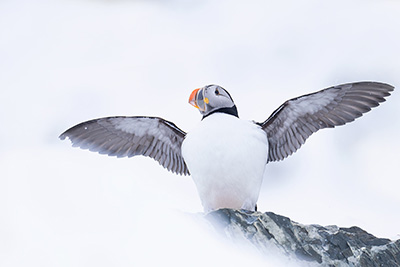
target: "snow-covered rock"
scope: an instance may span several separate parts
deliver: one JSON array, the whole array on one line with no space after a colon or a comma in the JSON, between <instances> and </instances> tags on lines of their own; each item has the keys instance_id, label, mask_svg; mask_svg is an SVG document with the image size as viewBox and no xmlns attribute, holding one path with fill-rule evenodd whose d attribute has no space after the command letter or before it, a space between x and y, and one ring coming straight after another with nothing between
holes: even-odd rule
<instances>
[{"instance_id":1,"label":"snow-covered rock","mask_svg":"<svg viewBox=\"0 0 400 267\"><path fill-rule=\"evenodd\" d=\"M382 238L378 238L357 227L343 228L336 226L304 225L293 221L286 217L269 212L264 213L243 211L227 209L221 209L207 214L205 217L214 227L219 233L228 238L234 240L244 240L252 246L256 247L261 253L270 254L272 250L287 256L295 258L306 264L328 266L400 266L400 240L394 241Z\"/></svg>"}]
</instances>

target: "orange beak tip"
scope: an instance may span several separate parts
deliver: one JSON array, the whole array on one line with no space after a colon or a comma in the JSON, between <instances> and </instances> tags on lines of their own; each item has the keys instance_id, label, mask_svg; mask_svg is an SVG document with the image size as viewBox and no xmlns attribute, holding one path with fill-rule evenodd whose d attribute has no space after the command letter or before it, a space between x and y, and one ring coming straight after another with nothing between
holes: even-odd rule
<instances>
[{"instance_id":1,"label":"orange beak tip","mask_svg":"<svg viewBox=\"0 0 400 267\"><path fill-rule=\"evenodd\" d=\"M197 89L195 89L191 94L189 98L189 102L188 100L189 104L190 104L195 107L198 108L197 104L196 103L196 98L197 92L201 89L199 88Z\"/></svg>"}]
</instances>

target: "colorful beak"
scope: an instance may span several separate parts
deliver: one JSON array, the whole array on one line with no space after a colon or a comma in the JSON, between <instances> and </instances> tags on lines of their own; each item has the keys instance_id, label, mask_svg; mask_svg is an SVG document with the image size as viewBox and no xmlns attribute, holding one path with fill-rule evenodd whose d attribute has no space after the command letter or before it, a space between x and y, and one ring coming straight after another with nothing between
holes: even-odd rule
<instances>
[{"instance_id":1,"label":"colorful beak","mask_svg":"<svg viewBox=\"0 0 400 267\"><path fill-rule=\"evenodd\" d=\"M196 89L191 93L191 94L189 98L189 104L190 104L199 109L199 106L197 105L196 98L197 94L200 89L200 88Z\"/></svg>"}]
</instances>

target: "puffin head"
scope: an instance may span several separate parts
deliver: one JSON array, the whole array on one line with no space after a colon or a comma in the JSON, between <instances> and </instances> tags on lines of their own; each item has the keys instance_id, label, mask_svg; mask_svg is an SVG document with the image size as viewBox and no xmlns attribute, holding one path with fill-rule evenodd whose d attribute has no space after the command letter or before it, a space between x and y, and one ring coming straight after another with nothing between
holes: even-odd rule
<instances>
[{"instance_id":1,"label":"puffin head","mask_svg":"<svg viewBox=\"0 0 400 267\"><path fill-rule=\"evenodd\" d=\"M237 109L231 96L225 89L220 86L216 85L208 85L204 87L196 89L192 92L189 98L189 103L195 107L199 109L200 113L203 115L203 119L213 113L218 112L226 113L238 117Z\"/></svg>"}]
</instances>

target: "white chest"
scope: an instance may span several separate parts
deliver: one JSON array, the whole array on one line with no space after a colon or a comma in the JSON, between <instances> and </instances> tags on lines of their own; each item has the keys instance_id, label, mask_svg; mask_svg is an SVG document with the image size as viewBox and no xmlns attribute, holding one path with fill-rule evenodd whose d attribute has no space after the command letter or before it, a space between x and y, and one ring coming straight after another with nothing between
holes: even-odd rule
<instances>
[{"instance_id":1,"label":"white chest","mask_svg":"<svg viewBox=\"0 0 400 267\"><path fill-rule=\"evenodd\" d=\"M203 120L195 129L188 133L182 145L182 154L188 167L196 186L203 205L206 211L212 210L220 208L253 209L257 201L263 177L264 169L267 162L268 154L268 143L266 133L255 124L249 121L241 120L233 116L220 113L216 113Z\"/></svg>"}]
</instances>

